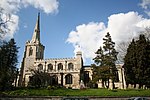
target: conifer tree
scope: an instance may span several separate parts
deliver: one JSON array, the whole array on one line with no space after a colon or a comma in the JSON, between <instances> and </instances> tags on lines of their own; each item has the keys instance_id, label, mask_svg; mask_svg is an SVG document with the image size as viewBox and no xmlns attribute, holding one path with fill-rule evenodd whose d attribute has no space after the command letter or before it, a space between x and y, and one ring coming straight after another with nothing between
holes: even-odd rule
<instances>
[{"instance_id":1,"label":"conifer tree","mask_svg":"<svg viewBox=\"0 0 150 100\"><path fill-rule=\"evenodd\" d=\"M134 88L136 85L137 84L139 84L139 88L140 88L144 85L146 85L148 88L150 81L150 75L148 74L150 70L150 44L149 40L145 38L145 36L141 34L139 37L140 38L136 41L134 41L134 38L132 41L127 50L127 53L124 60L125 60L124 64L126 76L126 80L127 84L134 84Z\"/></svg>"},{"instance_id":2,"label":"conifer tree","mask_svg":"<svg viewBox=\"0 0 150 100\"><path fill-rule=\"evenodd\" d=\"M134 38L131 43L130 42L129 46L127 50L127 53L124 60L124 63L126 75L126 81L128 85L129 83L132 84L136 84L135 77L135 71L136 73L135 69L137 68L137 64L136 51L136 44L134 40Z\"/></svg>"},{"instance_id":3,"label":"conifer tree","mask_svg":"<svg viewBox=\"0 0 150 100\"><path fill-rule=\"evenodd\" d=\"M136 52L137 56L137 66L136 70L137 70L135 74L137 81L138 85L139 83L139 87L140 89L143 84L144 86L145 80L146 82L144 75L145 77L145 72L147 68L147 66L150 66L146 64L148 64L147 61L147 53L146 46L147 48L147 43L146 39L144 35L140 35L139 38L139 40L137 40L137 46L136 44L137 48L136 50L137 54Z\"/></svg>"},{"instance_id":4,"label":"conifer tree","mask_svg":"<svg viewBox=\"0 0 150 100\"><path fill-rule=\"evenodd\" d=\"M17 52L18 54L18 50L19 48L17 46L15 41L13 40L15 39L11 39L11 40L7 42L3 42L1 46L0 47L0 90L10 89L8 88L11 87L13 82L14 82L14 80L16 77L16 70L17 72L16 66L18 62L17 57L18 59Z\"/></svg>"},{"instance_id":5,"label":"conifer tree","mask_svg":"<svg viewBox=\"0 0 150 100\"><path fill-rule=\"evenodd\" d=\"M97 67L94 65L92 65L93 69L93 72L97 74L93 74L94 76L94 78L98 79L96 80L102 79L102 82L104 86L104 83L108 83L107 85L105 84L107 86L108 89L109 87L109 79L111 79L113 83L113 89L114 87L114 83L116 76L116 70L117 72L116 68L115 63L117 59L117 53L114 47L115 47L115 43L113 42L109 33L110 32L108 32L105 37L104 39L103 37L104 42L103 43L103 50L102 47L99 48L95 54L96 54L96 57L93 59L96 64L99 67Z\"/></svg>"},{"instance_id":6,"label":"conifer tree","mask_svg":"<svg viewBox=\"0 0 150 100\"><path fill-rule=\"evenodd\" d=\"M104 66L108 66L110 71L110 78L112 81L113 87L114 89L114 82L116 79L117 70L115 64L115 63L117 59L117 54L118 54L115 49L115 44L112 40L110 35L109 32L108 32L105 37L104 39L103 37L104 43L103 41L104 55L105 53L104 60ZM109 84L109 79L108 82Z\"/></svg>"}]
</instances>

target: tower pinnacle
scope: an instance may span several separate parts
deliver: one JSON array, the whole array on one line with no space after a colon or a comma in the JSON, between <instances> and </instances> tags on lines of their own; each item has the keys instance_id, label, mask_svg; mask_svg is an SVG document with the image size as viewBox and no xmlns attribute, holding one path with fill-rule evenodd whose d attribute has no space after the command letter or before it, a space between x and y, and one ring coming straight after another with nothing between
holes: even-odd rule
<instances>
[{"instance_id":1,"label":"tower pinnacle","mask_svg":"<svg viewBox=\"0 0 150 100\"><path fill-rule=\"evenodd\" d=\"M38 17L36 23L33 34L31 42L33 43L40 42L40 13L38 13Z\"/></svg>"}]
</instances>

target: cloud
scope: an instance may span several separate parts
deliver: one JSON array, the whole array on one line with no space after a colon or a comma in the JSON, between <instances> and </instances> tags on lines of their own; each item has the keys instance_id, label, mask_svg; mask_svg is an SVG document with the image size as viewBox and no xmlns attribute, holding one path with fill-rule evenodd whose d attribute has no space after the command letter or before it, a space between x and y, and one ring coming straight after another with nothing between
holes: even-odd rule
<instances>
[{"instance_id":1,"label":"cloud","mask_svg":"<svg viewBox=\"0 0 150 100\"><path fill-rule=\"evenodd\" d=\"M81 50L83 53L84 58L91 58L95 57L94 52L101 46L102 46L103 39L107 32L111 32L110 33L114 42L118 43L122 41L127 41L138 35L140 31L143 31L145 27L150 27L150 19L143 18L143 17L136 12L127 12L129 13L124 13L114 14L108 17L108 23L107 27L103 22L91 22L87 24L78 25L75 30L70 32L68 38L67 37L67 42L72 44L73 45L75 49L74 51L75 51L79 50L77 49L78 45L80 46Z\"/></svg>"},{"instance_id":2,"label":"cloud","mask_svg":"<svg viewBox=\"0 0 150 100\"><path fill-rule=\"evenodd\" d=\"M141 0L143 1L139 4L142 8L147 9L149 8L150 4L150 0Z\"/></svg>"},{"instance_id":3,"label":"cloud","mask_svg":"<svg viewBox=\"0 0 150 100\"><path fill-rule=\"evenodd\" d=\"M10 18L11 22L6 23L6 25L7 29L6 30L3 26L1 29L5 30L3 31L7 30L7 34L5 35L4 35L3 39L12 38L14 34L19 28L19 15L18 17L17 12L19 12L22 8L30 6L32 6L37 9L42 10L46 13L49 14L57 13L58 11L59 2L56 0L1 0L0 3L0 19L2 19L2 22L5 22L6 18ZM11 23L12 22L14 23Z\"/></svg>"},{"instance_id":4,"label":"cloud","mask_svg":"<svg viewBox=\"0 0 150 100\"><path fill-rule=\"evenodd\" d=\"M6 30L8 34L7 33L4 37L4 39L8 39L12 38L14 34L18 29L19 28L18 25L19 21L19 17L16 15L12 14L10 18L10 22L7 22L6 27L8 28L4 30Z\"/></svg>"},{"instance_id":5,"label":"cloud","mask_svg":"<svg viewBox=\"0 0 150 100\"><path fill-rule=\"evenodd\" d=\"M79 47L78 49L79 45L82 52L83 52L83 56L86 58L89 58L94 56L94 52L90 52L92 51L96 51L97 47L99 47L98 43L99 45L100 43L101 37L103 37L103 34L102 34L105 29L105 27L104 23L100 22L100 23L89 22L91 23L85 24L84 24L77 26L75 31L71 31L69 34L69 36L67 40L67 42L73 44L74 48L75 48L74 52L78 51Z\"/></svg>"},{"instance_id":6,"label":"cloud","mask_svg":"<svg viewBox=\"0 0 150 100\"><path fill-rule=\"evenodd\" d=\"M139 5L143 8L145 13L149 16L150 16L150 0L140 0L142 1Z\"/></svg>"},{"instance_id":7,"label":"cloud","mask_svg":"<svg viewBox=\"0 0 150 100\"><path fill-rule=\"evenodd\" d=\"M56 0L22 0L22 5L23 3L24 7L30 6L30 5L35 7L35 8L43 10L44 12L48 14L51 13L57 13L58 11L59 2Z\"/></svg>"},{"instance_id":8,"label":"cloud","mask_svg":"<svg viewBox=\"0 0 150 100\"><path fill-rule=\"evenodd\" d=\"M0 4L0 8L4 9L3 10L3 13L12 13L10 14L18 12L20 8L20 0L1 0Z\"/></svg>"},{"instance_id":9,"label":"cloud","mask_svg":"<svg viewBox=\"0 0 150 100\"><path fill-rule=\"evenodd\" d=\"M28 28L28 25L26 24L25 23L23 27L25 28Z\"/></svg>"},{"instance_id":10,"label":"cloud","mask_svg":"<svg viewBox=\"0 0 150 100\"><path fill-rule=\"evenodd\" d=\"M109 31L112 36L113 40L117 42L124 41L131 39L139 34L138 33L138 32L144 30L144 28L150 26L150 23L148 23L144 20L149 20L147 19L141 18L143 17L136 12L127 12L129 13L124 13L114 14L109 17L108 18L108 22L107 31ZM145 24L146 23L148 24Z\"/></svg>"},{"instance_id":11,"label":"cloud","mask_svg":"<svg viewBox=\"0 0 150 100\"><path fill-rule=\"evenodd\" d=\"M20 0L1 0L0 5L0 12L1 10L0 15L1 23L8 21L5 25L6 26L3 26L4 24L1 26L1 29L6 32L7 32L7 34L2 36L4 38L2 39L12 38L14 33L20 28L18 28L19 18L16 14L19 10L20 8Z\"/></svg>"}]
</instances>

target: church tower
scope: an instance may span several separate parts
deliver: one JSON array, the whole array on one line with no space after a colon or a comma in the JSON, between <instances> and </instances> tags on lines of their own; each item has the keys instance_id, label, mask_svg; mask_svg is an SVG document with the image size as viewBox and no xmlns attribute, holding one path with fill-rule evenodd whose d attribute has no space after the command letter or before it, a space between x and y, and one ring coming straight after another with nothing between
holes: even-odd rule
<instances>
[{"instance_id":1,"label":"church tower","mask_svg":"<svg viewBox=\"0 0 150 100\"><path fill-rule=\"evenodd\" d=\"M31 73L30 72L31 70L35 70L37 68L34 68L34 63L36 60L40 60L41 58L41 61L44 57L44 49L45 47L41 44L40 39L40 13L38 13L38 16L34 30L33 35L31 40L26 42L25 48L24 55L21 66L19 80L18 85L21 86L26 86L28 81L29 81L29 77Z\"/></svg>"},{"instance_id":2,"label":"church tower","mask_svg":"<svg viewBox=\"0 0 150 100\"><path fill-rule=\"evenodd\" d=\"M40 13L38 13L38 16L36 24L34 30L33 35L31 41L27 41L26 44L26 53L25 58L29 58L30 60L33 59L34 60L39 59L43 59L44 55L44 46L41 44L40 39Z\"/></svg>"}]
</instances>

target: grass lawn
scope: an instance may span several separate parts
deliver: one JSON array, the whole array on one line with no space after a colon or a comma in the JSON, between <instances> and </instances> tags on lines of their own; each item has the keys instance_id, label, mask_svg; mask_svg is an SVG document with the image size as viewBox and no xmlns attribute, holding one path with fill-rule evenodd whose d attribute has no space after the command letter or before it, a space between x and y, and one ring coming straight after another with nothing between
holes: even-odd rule
<instances>
[{"instance_id":1,"label":"grass lawn","mask_svg":"<svg viewBox=\"0 0 150 100\"><path fill-rule=\"evenodd\" d=\"M99 89L90 89L80 90L64 89L46 90L48 89L19 89L14 91L10 91L0 92L0 93L11 96L150 96L150 90L134 90L136 89L132 90L131 89L129 90L115 90Z\"/></svg>"}]
</instances>

